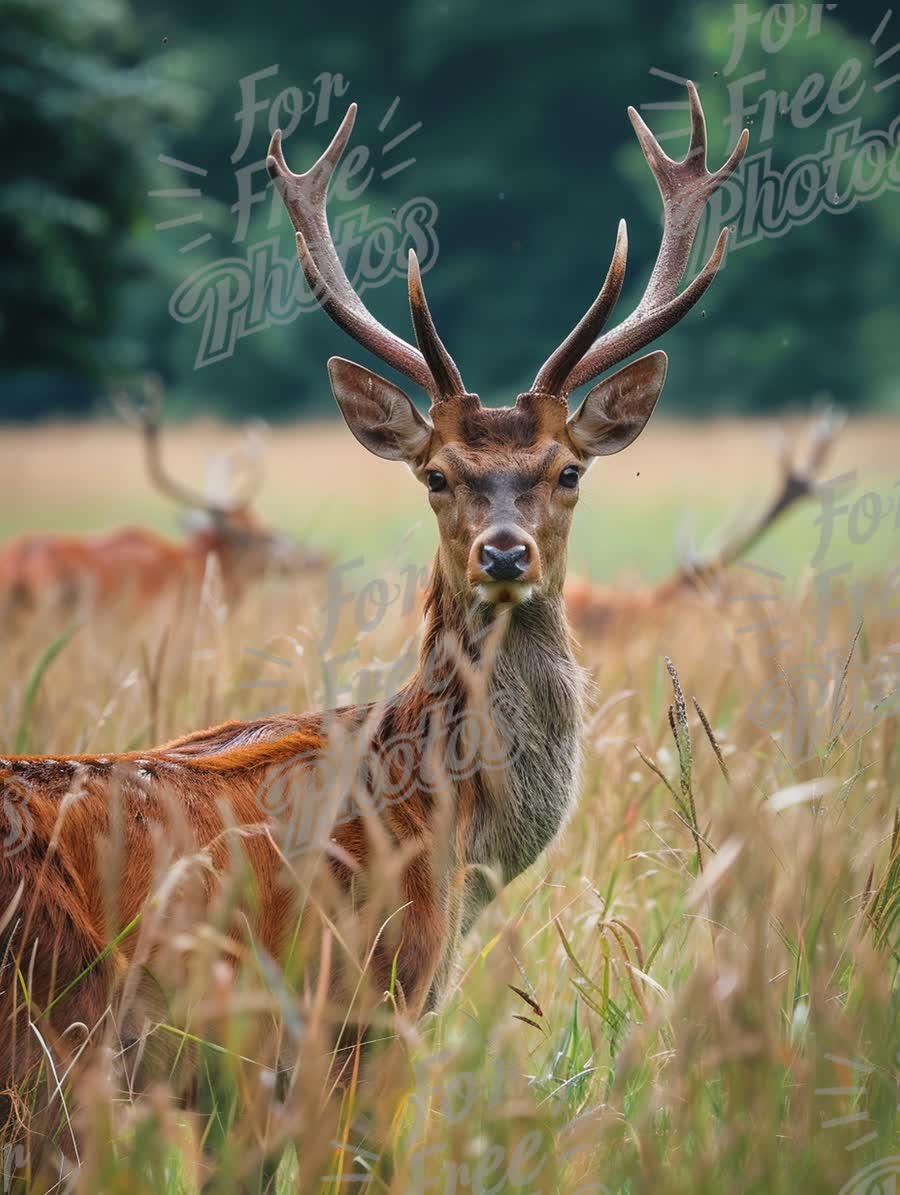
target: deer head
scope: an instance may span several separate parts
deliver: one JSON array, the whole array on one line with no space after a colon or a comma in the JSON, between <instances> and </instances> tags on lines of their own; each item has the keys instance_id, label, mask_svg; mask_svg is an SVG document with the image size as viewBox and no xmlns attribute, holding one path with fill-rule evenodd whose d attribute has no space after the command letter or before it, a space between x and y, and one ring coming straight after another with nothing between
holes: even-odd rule
<instances>
[{"instance_id":1,"label":"deer head","mask_svg":"<svg viewBox=\"0 0 900 1195\"><path fill-rule=\"evenodd\" d=\"M421 388L432 402L427 419L400 388L367 369L337 357L327 363L334 396L352 433L370 452L387 459L404 461L427 489L440 532L439 563L453 592L470 604L517 605L539 591L557 594L564 580L567 538L581 478L593 459L621 451L641 433L665 384L666 354L654 351L595 384L573 414L567 408L570 392L641 349L679 321L706 291L721 264L728 230L723 231L708 262L682 293L678 290L706 200L741 162L749 137L745 129L724 167L712 174L706 168L706 126L696 88L688 82L692 126L689 150L681 163L668 158L634 109L628 112L662 196L665 220L659 253L642 299L628 318L601 335L619 297L625 274L627 243L625 222L620 222L611 264L599 295L577 325L539 370L531 388L510 408L488 409L464 386L461 374L437 333L426 299L415 254L409 254L408 290L416 346L390 332L367 310L349 282L330 233L326 215L327 187L352 131L356 109L352 104L327 151L304 175L293 174L285 163L279 130L272 137L267 164L294 226L299 258L308 284L327 314L359 343Z\"/></svg>"},{"instance_id":2,"label":"deer head","mask_svg":"<svg viewBox=\"0 0 900 1195\"><path fill-rule=\"evenodd\" d=\"M323 558L305 548L290 537L264 525L253 512L252 504L263 482L263 440L258 426L246 428L242 448L217 462L222 483L214 494L194 490L170 476L163 463L161 449L163 394L159 379L145 378L143 403L136 404L121 394L113 400L122 417L141 432L148 475L157 489L179 505L181 522L198 552L204 556L211 551L219 555L229 585L270 572L292 575L322 565Z\"/></svg>"}]
</instances>

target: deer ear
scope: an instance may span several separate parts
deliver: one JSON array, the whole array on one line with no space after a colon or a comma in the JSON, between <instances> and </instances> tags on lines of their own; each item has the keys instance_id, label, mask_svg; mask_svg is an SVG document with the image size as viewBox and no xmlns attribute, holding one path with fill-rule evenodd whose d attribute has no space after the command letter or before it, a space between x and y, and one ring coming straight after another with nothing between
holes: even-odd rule
<instances>
[{"instance_id":1,"label":"deer ear","mask_svg":"<svg viewBox=\"0 0 900 1195\"><path fill-rule=\"evenodd\" d=\"M328 371L334 396L348 426L359 442L371 452L384 459L399 460L412 464L425 455L433 430L432 426L420 413L406 394L396 386L365 368L334 356L328 362Z\"/></svg>"},{"instance_id":2,"label":"deer ear","mask_svg":"<svg viewBox=\"0 0 900 1195\"><path fill-rule=\"evenodd\" d=\"M667 367L667 358L665 352L657 351L635 361L599 383L588 394L579 408L568 420L567 429L570 438L580 452L593 457L609 455L619 452L635 440L649 420L664 385Z\"/></svg>"}]
</instances>

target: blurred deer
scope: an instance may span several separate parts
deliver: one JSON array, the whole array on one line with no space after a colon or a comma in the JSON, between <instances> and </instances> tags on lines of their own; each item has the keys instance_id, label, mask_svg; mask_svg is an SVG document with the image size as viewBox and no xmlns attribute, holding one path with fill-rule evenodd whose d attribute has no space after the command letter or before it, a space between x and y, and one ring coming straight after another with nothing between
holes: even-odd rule
<instances>
[{"instance_id":1,"label":"blurred deer","mask_svg":"<svg viewBox=\"0 0 900 1195\"><path fill-rule=\"evenodd\" d=\"M326 563L324 557L262 523L252 512L252 502L263 482L262 442L258 429L247 430L242 449L217 463L217 493L202 494L168 476L161 455L162 391L158 381L147 379L143 404L135 404L122 395L113 400L120 414L141 433L148 476L157 489L179 505L187 538L178 543L143 527L127 527L93 535L27 534L0 548L0 610L8 616L57 608L69 615L89 609L145 610L167 597L198 593L210 560L215 561L229 608L239 603L250 585L267 574L295 576L316 570Z\"/></svg>"},{"instance_id":2,"label":"blurred deer","mask_svg":"<svg viewBox=\"0 0 900 1195\"><path fill-rule=\"evenodd\" d=\"M705 556L685 560L673 576L655 585L633 590L591 583L575 576L567 580L564 591L568 613L579 630L595 634L614 633L622 620L634 626L634 619L672 610L674 605L706 592L720 580L728 567L743 558L767 533L773 525L797 504L815 494L817 482L834 441L845 421L844 414L830 408L822 412L813 424L804 461L792 454L783 431L779 435L780 483L772 500L750 524Z\"/></svg>"},{"instance_id":3,"label":"blurred deer","mask_svg":"<svg viewBox=\"0 0 900 1195\"><path fill-rule=\"evenodd\" d=\"M564 828L578 793L587 676L575 659L563 599L568 537L583 474L595 460L626 449L645 428L663 388L668 359L657 350L595 380L674 326L706 292L722 261L727 233L723 230L710 259L683 292L678 289L707 199L738 165L748 144L747 131L718 172L706 169L706 127L696 88L688 83L692 128L689 152L681 163L667 158L635 110L628 111L663 197L665 221L658 257L643 297L630 316L604 333L626 276L627 238L621 222L607 278L585 315L540 368L530 389L507 408L483 408L440 339L427 304L414 252L409 255L408 290L416 346L381 325L352 288L331 237L326 214L326 190L353 128L354 104L322 157L303 175L290 172L276 131L266 165L289 211L305 276L325 312L357 342L423 390L431 402L428 418L396 384L350 361L334 357L327 363L334 396L351 433L371 454L409 466L437 520L438 536L418 671L398 693L372 705L218 726L144 752L107 757L17 758L0 761L0 782L27 784L32 818L29 851L0 861L0 947L28 978L28 1003L12 981L0 1007L0 1090L15 1084L41 1054L28 1022L54 1003L40 1025L57 1061L73 1049L65 1029L79 1021L78 1041L92 1036L135 957L139 935L115 937L118 927L139 916L160 877L150 862L161 847L184 852L172 877L190 878L200 924L238 853L255 880L253 900L219 904L218 930L247 943L249 958L295 959L301 946L314 953L297 998L315 1000L339 1038L352 1018L351 1047L386 994L410 1020L436 1004L448 980L458 943L496 892L533 863ZM119 844L116 899L104 903L102 851L110 833ZM119 1032L126 1043L147 1031L134 1005ZM297 850L315 845L320 863L300 880ZM573 413L567 400L576 386L595 383ZM360 995L365 977L371 979L371 998Z\"/></svg>"}]
</instances>

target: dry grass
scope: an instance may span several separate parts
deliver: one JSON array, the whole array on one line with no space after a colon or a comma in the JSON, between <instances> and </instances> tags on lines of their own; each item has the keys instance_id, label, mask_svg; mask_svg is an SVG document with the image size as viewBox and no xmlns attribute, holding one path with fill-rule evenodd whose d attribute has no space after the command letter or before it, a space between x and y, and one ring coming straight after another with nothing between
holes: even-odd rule
<instances>
[{"instance_id":1,"label":"dry grass","mask_svg":"<svg viewBox=\"0 0 900 1195\"><path fill-rule=\"evenodd\" d=\"M757 572L726 602L710 596L635 624L612 641L585 639L581 654L597 681L579 811L552 853L512 885L482 917L464 946L445 1007L412 1026L392 993L378 994L380 1050L361 1079L331 1096L326 1046L314 1022L297 1017L303 976L250 957L237 980L222 971L204 928L188 927L192 947L172 976L172 1034L188 1032L205 1112L180 1109L173 1081L138 1095L123 1085L114 1031L108 1037L111 1066L94 1067L72 1094L81 1169L60 1188L81 1192L194 1193L204 1175L215 1192L258 1191L261 1158L281 1149L278 1191L485 1192L833 1192L897 1151L897 916L900 911L900 849L895 828L900 757L897 741L898 613L879 606L877 574L865 594L863 632L849 600L822 619L809 579L790 595ZM283 706L300 711L326 699L319 652L321 594L268 587L233 616L222 616L211 593L183 633L83 624L48 664L49 627L37 627L0 646L4 685L0 741L48 752L135 747L221 719ZM284 512L293 491L303 526L313 501L330 536L352 553L364 545L392 578L434 540L426 509L405 471L347 450L345 432L330 428L279 433L272 445L270 511ZM658 429L592 479L578 520L589 521L608 486L622 511L640 471L648 510L716 490L722 507L761 488L763 428ZM121 432L7 433L0 476L4 493L36 493L40 518L55 518L71 492L81 497L73 523L121 512L143 510L135 462L119 449ZM833 473L859 467L862 490L885 487L896 458L896 429L867 427L845 434ZM333 650L359 647L362 661L389 674L416 625L394 607L372 632L343 627ZM281 1093L265 1058L270 1041L282 1041L289 1066ZM809 511L790 533L808 561L816 541ZM873 539L868 561L897 551L892 519ZM47 1189L27 1179L27 1153L7 1155L27 1191ZM669 540L658 535L647 547L664 573ZM360 667L355 661L338 678L357 697ZM858 561L845 534L835 558ZM173 453L187 467L198 438ZM591 542L592 562L604 560L603 538ZM423 530L404 543L402 531L415 520Z\"/></svg>"},{"instance_id":2,"label":"dry grass","mask_svg":"<svg viewBox=\"0 0 900 1195\"><path fill-rule=\"evenodd\" d=\"M571 565L579 572L609 582L625 574L647 578L667 576L675 559L677 531L686 520L696 519L700 536L732 517L744 517L776 488L776 468L771 449L777 422L723 420L700 424L656 420L628 452L599 461L588 477L572 537ZM430 516L403 466L391 467L360 450L341 421L275 428L268 442L266 482L260 498L261 513L272 522L347 556L363 553L375 565L387 555L400 550L404 561L429 562L434 542ZM105 424L57 425L2 429L0 436L0 536L31 530L98 530L130 520L175 532L175 513L167 499L154 492L144 474L139 441L133 431L113 422ZM839 437L826 476L857 470L861 479L890 493L900 453L900 420L874 419L852 421ZM171 428L164 444L172 474L195 484L202 481L207 460L237 443L238 431L211 422ZM812 513L796 516L766 542L764 560L779 568L810 557ZM791 436L801 437L807 424L798 418L787 424ZM878 560L871 551L854 547L855 559Z\"/></svg>"}]
</instances>

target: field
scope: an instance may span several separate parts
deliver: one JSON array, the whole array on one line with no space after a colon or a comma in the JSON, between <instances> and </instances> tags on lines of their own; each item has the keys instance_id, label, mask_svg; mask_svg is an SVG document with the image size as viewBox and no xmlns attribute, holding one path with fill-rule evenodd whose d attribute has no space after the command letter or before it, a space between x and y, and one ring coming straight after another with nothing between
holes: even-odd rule
<instances>
[{"instance_id":1,"label":"field","mask_svg":"<svg viewBox=\"0 0 900 1195\"><path fill-rule=\"evenodd\" d=\"M668 575L675 563L679 533L696 523L697 538L753 513L775 489L778 474L772 443L779 425L772 421L667 422L656 416L651 433L643 436L626 452L595 465L582 498L571 541L570 570L603 581L655 579ZM420 495L402 465L392 469L358 449L342 423L277 427L266 448L267 476L260 500L261 513L276 526L303 536L343 557L363 555L374 565L395 552L407 562L429 563L434 549L434 531ZM24 530L89 531L133 521L175 533L175 511L146 481L137 436L115 423L6 429L0 437L0 536L5 538ZM858 471L857 495L872 487L893 494L900 433L895 419L857 420L844 430L825 476ZM195 485L203 481L205 461L237 443L236 431L215 423L172 430L164 451L172 474ZM767 540L760 561L793 574L816 550L811 512L792 518ZM879 561L880 536L852 548L860 567ZM798 417L783 424L791 437L802 437L806 422Z\"/></svg>"},{"instance_id":2,"label":"field","mask_svg":"<svg viewBox=\"0 0 900 1195\"><path fill-rule=\"evenodd\" d=\"M886 1192L899 1175L897 958L900 876L898 707L900 597L897 593L898 422L865 420L845 428L825 477L856 471L820 561L821 506L810 502L779 526L727 582L663 610L638 606L616 635L579 631L581 658L594 680L580 807L557 845L486 910L466 940L443 1007L413 1025L393 992L376 993L379 1047L367 1069L335 1091L319 1025L295 1013L302 978L251 952L237 980L215 962L215 927L155 927L171 943L172 1023L159 1025L188 1051L206 1102L202 1113L181 1108L174 1078L139 1094L121 1080L122 1045L107 1025L105 1062L80 1076L57 1126L76 1143L79 1166L56 1190L180 1194L258 1191L261 1160L278 1152L278 1192L593 1193ZM307 709L397 687L418 626L418 606L344 603L348 615L333 636L324 627L328 579L261 586L235 613L223 610L213 578L185 627L105 623L30 626L0 643L2 749L47 753L135 749L228 718ZM699 540L760 508L778 484L769 423L676 424L658 421L629 451L594 466L575 517L569 571L635 589L674 571L679 534L692 518ZM436 538L431 513L406 469L372 458L337 424L280 428L271 434L260 510L269 521L354 564L340 572L342 590L360 594L368 578L384 578L394 595L430 560ZM172 512L146 481L133 433L113 425L6 429L0 436L0 536L36 529L86 531L134 521L177 533ZM234 429L197 425L172 431L166 454L173 474L197 480L205 458L234 442ZM3 1153L4 1177L31 1192L47 1190L20 1142ZM277 1083L265 1048L277 1039L291 1065ZM33 1102L55 1089L47 1075ZM847 564L827 585L815 579ZM35 1104L16 1107L25 1124Z\"/></svg>"}]
</instances>

